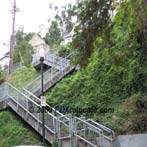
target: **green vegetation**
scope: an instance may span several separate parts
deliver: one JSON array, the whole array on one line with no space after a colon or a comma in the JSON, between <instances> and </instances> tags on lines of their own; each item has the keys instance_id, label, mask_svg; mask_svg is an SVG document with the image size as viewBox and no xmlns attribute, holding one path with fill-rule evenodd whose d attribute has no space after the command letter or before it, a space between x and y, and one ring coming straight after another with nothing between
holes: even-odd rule
<instances>
[{"instance_id":1,"label":"green vegetation","mask_svg":"<svg viewBox=\"0 0 147 147\"><path fill-rule=\"evenodd\" d=\"M146 24L147 20L146 7L143 0L136 0L135 2L132 0L127 0L118 7L116 16L111 21L108 12L112 5L112 1L110 1L107 7L106 1L100 0L101 4L99 8L108 8L105 14L102 13L99 17L107 17L99 20L96 16L98 13L97 7L92 7L98 5L98 1L91 1L85 0L84 4L80 2L78 6L73 8L78 11L79 25L75 27L75 33L73 45L71 48L75 48L77 44L79 54L74 57L78 63L85 67L80 69L79 71L67 76L53 88L46 93L47 100L51 105L56 106L60 105L63 106L67 106L70 108L97 108L97 110L104 110L107 108L113 108L115 112L99 111L95 113L78 112L73 114L80 116L84 116L88 118L92 118L97 121L102 123L114 129L118 134L135 133L141 133L146 131L147 127L147 74L147 33ZM32 67L26 68L26 67L17 71L11 75L8 81L15 85L17 87L21 87L25 85L38 75ZM91 32L91 27L95 29ZM59 53L63 55L65 53L61 52ZM68 51L66 47L64 51Z\"/></svg>"},{"instance_id":2,"label":"green vegetation","mask_svg":"<svg viewBox=\"0 0 147 147\"><path fill-rule=\"evenodd\" d=\"M109 31L111 24L111 17L110 13L112 5L114 1L115 0L108 0L106 1L102 0L96 1L98 0L79 0L76 6L73 7L73 12L76 17L77 15L77 20L74 31L75 31L75 33L73 37L73 41L72 43L74 47L77 51L77 55L78 55L76 58L77 63L78 63L83 67L87 66L89 57L91 56L94 50L94 43L97 37L101 36L99 37L105 38L106 41L108 37L109 39Z\"/></svg>"},{"instance_id":3,"label":"green vegetation","mask_svg":"<svg viewBox=\"0 0 147 147\"><path fill-rule=\"evenodd\" d=\"M52 11L53 8L56 13L56 14L53 20L49 19L50 23L50 25L46 34L44 38L45 42L50 46L51 51L58 55L65 56L71 51L71 45L70 48L68 46L71 44L69 43L63 46L64 42L65 37L67 39L68 37L66 36L70 36L72 35L71 32L73 30L74 22L72 21L72 17L73 13L72 10L72 6L73 5L69 4L61 8L56 7L58 6L53 6L51 3L49 7Z\"/></svg>"},{"instance_id":4,"label":"green vegetation","mask_svg":"<svg viewBox=\"0 0 147 147\"><path fill-rule=\"evenodd\" d=\"M58 23L56 21L52 21L51 24L50 28L49 29L47 34L46 32L46 35L44 39L45 39L46 43L50 45L50 47L53 47L55 45L59 45L63 39L61 36L61 33L59 28L58 27Z\"/></svg>"},{"instance_id":5,"label":"green vegetation","mask_svg":"<svg viewBox=\"0 0 147 147\"><path fill-rule=\"evenodd\" d=\"M35 132L30 129L30 127L29 127L19 118L13 112L9 111L2 111L4 112L0 112L0 146L3 147L10 147L18 145L41 145L41 139L39 135Z\"/></svg>"},{"instance_id":6,"label":"green vegetation","mask_svg":"<svg viewBox=\"0 0 147 147\"><path fill-rule=\"evenodd\" d=\"M0 84L4 82L5 80L5 76L6 78L4 71L2 70L0 70Z\"/></svg>"},{"instance_id":7,"label":"green vegetation","mask_svg":"<svg viewBox=\"0 0 147 147\"><path fill-rule=\"evenodd\" d=\"M96 120L112 128L117 132L122 134L125 133L129 133L144 132L147 127L147 102L146 98L147 94L147 57L146 59L147 50L146 52L147 44L146 21L147 19L145 11L144 1L138 0L134 2L133 0L129 0L123 3L122 3L115 17L112 22L111 27L107 32L103 32L100 36L98 34L93 44L94 49L90 58L88 66L84 69L82 69L73 75L69 76L64 79L51 90L46 94L49 103L53 105L57 105L68 106L71 108L78 108L76 107L85 108L91 108L95 107L100 110L107 108L114 108L114 113L105 113L100 111L96 113L79 113L75 115L82 115L87 117L91 117ZM90 3L92 1L86 1ZM84 34L80 34L81 36Z\"/></svg>"},{"instance_id":8,"label":"green vegetation","mask_svg":"<svg viewBox=\"0 0 147 147\"><path fill-rule=\"evenodd\" d=\"M32 46L29 43L29 42L32 37L33 33L31 33L27 34L23 32L23 29L20 30L19 29L15 35L15 39L16 43L14 50L14 59L13 57L14 63L20 63L20 62L26 66L30 65L32 60L32 55L34 51Z\"/></svg>"},{"instance_id":9,"label":"green vegetation","mask_svg":"<svg viewBox=\"0 0 147 147\"><path fill-rule=\"evenodd\" d=\"M15 87L20 89L21 88L27 85L27 84L38 76L39 76L39 74L32 66L26 67L25 66L23 67L18 69L8 77L8 82L15 86Z\"/></svg>"}]
</instances>

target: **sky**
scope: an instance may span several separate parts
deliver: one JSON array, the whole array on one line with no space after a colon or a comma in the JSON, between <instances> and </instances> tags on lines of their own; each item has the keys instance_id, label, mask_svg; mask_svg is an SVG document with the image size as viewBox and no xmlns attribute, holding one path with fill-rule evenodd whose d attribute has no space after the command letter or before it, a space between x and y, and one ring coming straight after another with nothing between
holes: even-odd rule
<instances>
[{"instance_id":1,"label":"sky","mask_svg":"<svg viewBox=\"0 0 147 147\"><path fill-rule=\"evenodd\" d=\"M19 8L20 11L16 13L15 31L16 30L22 26L24 27L24 32L27 33L32 32L36 32L36 33L40 31L40 26L41 24L43 29L42 34L46 31L49 26L48 19L54 17L55 13L54 11L49 9L49 4L51 3L55 6L61 7L69 3L75 4L75 0L16 0L16 4L17 8ZM12 11L12 4L14 0L0 0L0 20L1 18L0 25L0 57L9 50L10 35L12 31L12 15L10 11L11 9Z\"/></svg>"}]
</instances>

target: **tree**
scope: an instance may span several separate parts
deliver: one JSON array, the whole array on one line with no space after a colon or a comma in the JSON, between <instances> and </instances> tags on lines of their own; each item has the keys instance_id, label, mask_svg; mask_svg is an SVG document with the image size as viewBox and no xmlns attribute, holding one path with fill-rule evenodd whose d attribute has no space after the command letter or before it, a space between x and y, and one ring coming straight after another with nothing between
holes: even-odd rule
<instances>
[{"instance_id":1,"label":"tree","mask_svg":"<svg viewBox=\"0 0 147 147\"><path fill-rule=\"evenodd\" d=\"M47 33L46 34L44 40L45 38L46 43L50 45L51 47L56 44L59 45L63 39L61 36L61 32L59 28L58 27L58 23L56 21L52 21L51 24L50 28L49 28Z\"/></svg>"},{"instance_id":2,"label":"tree","mask_svg":"<svg viewBox=\"0 0 147 147\"><path fill-rule=\"evenodd\" d=\"M77 61L79 62L81 66L86 66L89 58L93 52L94 48L93 43L94 45L94 42L98 36L109 38L109 32L111 31L108 31L111 26L111 16L110 14L112 6L114 0L106 0L108 1L100 0L79 0L76 6L73 7L74 15L78 16L77 17L77 20L75 30L75 34L73 40L73 47L77 49L78 53L79 60Z\"/></svg>"},{"instance_id":3,"label":"tree","mask_svg":"<svg viewBox=\"0 0 147 147\"><path fill-rule=\"evenodd\" d=\"M23 64L27 66L31 63L32 59L32 55L34 51L33 52L33 48L29 43L29 41L32 37L33 33L25 34L22 29L21 31L19 30L15 35L15 40L16 44L15 42L14 55L14 63L18 63L22 62Z\"/></svg>"},{"instance_id":4,"label":"tree","mask_svg":"<svg viewBox=\"0 0 147 147\"><path fill-rule=\"evenodd\" d=\"M76 49L77 53L76 59L78 63L82 66L86 66L89 58L93 52L94 48L94 43L97 37L99 36L110 39L109 38L109 30L111 27L111 12L113 5L114 0L106 0L108 1L102 0L78 0L76 5L72 6L71 5L65 6L63 10L62 10L60 14L59 11L57 7L56 6L57 13L55 17L55 21L53 21L49 30L48 35L49 37L46 36L49 44L55 40L58 40L57 36L53 36L58 33L55 33L55 28L59 33L60 31L60 36L64 39L66 35L72 31L74 32L72 46ZM52 4L51 6L50 4L50 8L53 8Z\"/></svg>"},{"instance_id":5,"label":"tree","mask_svg":"<svg viewBox=\"0 0 147 147\"><path fill-rule=\"evenodd\" d=\"M60 45L61 42L65 39L67 34L68 34L72 31L74 24L72 20L72 11L71 7L72 8L71 4L69 4L66 6L62 7L61 11L57 6L52 6L52 4L50 4L50 9L54 9L54 10L56 13L54 20L51 21L51 24L49 28L47 33L46 34L45 38L44 38L47 44L49 44L51 46L56 45Z\"/></svg>"}]
</instances>

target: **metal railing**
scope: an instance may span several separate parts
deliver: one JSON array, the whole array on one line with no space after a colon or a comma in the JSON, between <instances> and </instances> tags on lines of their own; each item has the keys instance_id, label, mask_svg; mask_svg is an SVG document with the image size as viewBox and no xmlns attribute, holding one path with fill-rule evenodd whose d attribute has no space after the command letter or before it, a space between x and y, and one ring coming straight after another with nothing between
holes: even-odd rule
<instances>
[{"instance_id":1,"label":"metal railing","mask_svg":"<svg viewBox=\"0 0 147 147\"><path fill-rule=\"evenodd\" d=\"M102 146L103 147L113 147L114 145L114 131L105 126L94 121L89 119L87 120L86 120L83 118L74 117L75 134L76 138L76 144L78 144L78 141L81 140L84 142L86 142L89 146L94 147Z\"/></svg>"},{"instance_id":2,"label":"metal railing","mask_svg":"<svg viewBox=\"0 0 147 147\"><path fill-rule=\"evenodd\" d=\"M41 104L41 99L26 89L24 88L23 90L26 96L27 95L29 97L39 105ZM48 104L46 104L46 109L47 107L48 111L50 111L55 115L58 117L64 117L68 120L67 116L66 118L65 116L66 115L64 115L58 111L56 109L52 107Z\"/></svg>"},{"instance_id":3,"label":"metal railing","mask_svg":"<svg viewBox=\"0 0 147 147\"><path fill-rule=\"evenodd\" d=\"M88 144L89 146L94 147L101 146L103 144L103 140L102 135L103 137L103 133L102 129L99 128L91 124L86 120L82 118L74 117L74 125L75 131L74 133L76 137L76 143L77 145L80 140Z\"/></svg>"},{"instance_id":4,"label":"metal railing","mask_svg":"<svg viewBox=\"0 0 147 147\"><path fill-rule=\"evenodd\" d=\"M10 100L8 103L11 107L15 107L15 109L18 109L18 105L20 107L30 115L32 115L34 119L35 118L38 123L42 123L42 113L40 113L41 109L40 104L37 103L40 102L40 99L35 96L31 94L31 96L38 101L39 102L37 102L31 98L27 95L18 90L13 86L10 84L8 84L8 94L9 98L17 105L14 106L10 104ZM67 130L69 129L68 123L69 124L70 121L68 117L65 116L48 105L46 106L50 108L51 109L46 109L45 114L45 128L49 131L54 134L58 134L59 138L60 132L59 134L58 130L61 130L60 125L57 124L61 124L65 127L63 128ZM64 121L63 121L59 118L64 117ZM68 131L68 135L69 137L69 133ZM50 111L52 112L49 112Z\"/></svg>"},{"instance_id":5,"label":"metal railing","mask_svg":"<svg viewBox=\"0 0 147 147\"><path fill-rule=\"evenodd\" d=\"M80 146L85 146L85 142L89 147L100 147L98 146L105 147L113 147L114 135L114 131L105 126L94 121L90 119L86 120L85 118L73 117L70 115L68 116L61 113L54 108L47 104L46 108L45 119L45 128L55 136L59 141L59 147L62 140L67 139L70 141L70 146L72 146L72 139L74 136L75 140L75 145L79 147L79 144L83 144ZM14 109L15 109L16 113L18 113L18 108L20 107L31 116L39 123L42 124L42 117L41 113L37 113L41 111L41 109L40 105L41 101L34 93L42 88L40 87L41 83L41 78L40 76L38 77L32 81L25 87L20 91L10 84L6 83L0 86L0 98L6 97L7 96L9 97L11 101L8 101L8 105ZM72 69L70 65L65 63L67 62L63 62L64 66L60 64L62 70L56 69L57 68L52 68L45 72L44 75L44 87L49 88L65 75ZM60 61L64 60L59 57L58 58Z\"/></svg>"},{"instance_id":6,"label":"metal railing","mask_svg":"<svg viewBox=\"0 0 147 147\"><path fill-rule=\"evenodd\" d=\"M52 107L48 104L46 104L46 112L51 112L49 113L56 117L56 120L53 120L49 119L47 115L44 116L46 116L45 121L47 124L46 120L50 120L52 122L52 126L54 126L54 131L58 137L58 139L70 138L71 136L71 131L70 127L71 129L70 125L71 126L70 122L71 124L70 120L71 122L70 118L65 115L64 115L54 108ZM30 98L36 103L40 106L41 102L41 100L39 98L29 91L25 89L23 89L23 93ZM49 124L50 126L50 123Z\"/></svg>"},{"instance_id":7,"label":"metal railing","mask_svg":"<svg viewBox=\"0 0 147 147\"><path fill-rule=\"evenodd\" d=\"M39 89L41 88L41 75L39 76L32 81L26 86L25 85L25 89L26 89L33 93ZM53 74L54 76L57 71L56 69L52 68L49 69L49 70L44 73L44 84L45 84L53 78Z\"/></svg>"},{"instance_id":8,"label":"metal railing","mask_svg":"<svg viewBox=\"0 0 147 147\"><path fill-rule=\"evenodd\" d=\"M105 138L110 141L113 141L113 139L115 136L114 131L111 129L101 124L90 119L86 120L91 124L92 124L97 127L103 130L103 132L104 138Z\"/></svg>"},{"instance_id":9,"label":"metal railing","mask_svg":"<svg viewBox=\"0 0 147 147\"><path fill-rule=\"evenodd\" d=\"M52 86L61 79L62 79L62 77L69 73L74 67L71 66L69 62L67 63L63 61L66 59L62 59L62 65L61 63L59 69L55 68L53 68L53 67L49 69L49 70L45 72L43 76L44 78L44 91L45 91ZM25 88L26 89L33 93L37 93L35 92L41 93L41 76L38 77L28 84Z\"/></svg>"},{"instance_id":10,"label":"metal railing","mask_svg":"<svg viewBox=\"0 0 147 147\"><path fill-rule=\"evenodd\" d=\"M87 146L96 147L100 146L107 147L113 147L114 131L108 128L103 125L93 121L89 119L87 120L83 118L73 117L64 115L58 111L54 108L47 104L46 110L48 110L45 114L45 128L55 136L58 138L58 139L60 143L63 139L69 139L72 145L71 139L72 141L72 135L74 135L76 139L76 143L74 144L78 145L80 141L80 143L86 143L89 145ZM8 105L16 110L16 112L18 111L18 107L20 107L35 119L38 123L42 124L42 119L41 113L37 112L41 110L40 103L40 99L36 96L30 92L28 90L24 89L21 91L17 90L15 87L10 84L4 84L0 87L2 90L5 86L6 92L4 92L4 96L8 95L8 97L16 104L12 106L11 101L8 101Z\"/></svg>"},{"instance_id":11,"label":"metal railing","mask_svg":"<svg viewBox=\"0 0 147 147\"><path fill-rule=\"evenodd\" d=\"M56 55L49 52L48 51L45 55L44 60L45 58L44 63L45 64L46 64L59 70L61 69L62 71L62 67L63 69L65 65L66 66L70 64L70 60L67 58L65 58L57 56ZM39 59L40 61L39 56L37 53L33 55L33 59L32 63L33 65L37 65L41 63L40 62Z\"/></svg>"}]
</instances>

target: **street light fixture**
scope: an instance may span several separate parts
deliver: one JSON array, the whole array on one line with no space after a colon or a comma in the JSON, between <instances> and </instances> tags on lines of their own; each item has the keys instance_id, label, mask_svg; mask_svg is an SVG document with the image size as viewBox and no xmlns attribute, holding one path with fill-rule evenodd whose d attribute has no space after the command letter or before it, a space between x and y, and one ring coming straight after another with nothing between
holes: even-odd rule
<instances>
[{"instance_id":1,"label":"street light fixture","mask_svg":"<svg viewBox=\"0 0 147 147\"><path fill-rule=\"evenodd\" d=\"M45 51L43 47L43 45L41 45L39 49L39 54L40 60L39 58L41 65L41 100L42 114L42 135L43 139L42 137L43 141L42 139L43 143L43 146L45 146L45 116L44 118L45 104L43 103L45 99L46 98L42 95L45 95L43 94L44 90L44 86L43 75L43 67L45 56Z\"/></svg>"}]
</instances>

